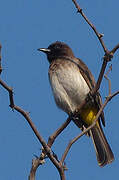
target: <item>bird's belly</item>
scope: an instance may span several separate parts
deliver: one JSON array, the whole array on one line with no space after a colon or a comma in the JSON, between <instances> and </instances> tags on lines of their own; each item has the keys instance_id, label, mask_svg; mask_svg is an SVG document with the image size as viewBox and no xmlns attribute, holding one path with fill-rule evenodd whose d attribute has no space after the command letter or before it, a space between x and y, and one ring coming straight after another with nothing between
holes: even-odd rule
<instances>
[{"instance_id":1,"label":"bird's belly","mask_svg":"<svg viewBox=\"0 0 119 180\"><path fill-rule=\"evenodd\" d=\"M68 113L68 114L72 112L72 113L78 108L81 103L85 98L89 91L89 88L87 84L81 74L78 67L75 65L74 64L67 66L60 64L62 65L58 65L57 68L53 69L53 71L49 73L49 77L51 85L54 95L56 103L62 110Z\"/></svg>"}]
</instances>

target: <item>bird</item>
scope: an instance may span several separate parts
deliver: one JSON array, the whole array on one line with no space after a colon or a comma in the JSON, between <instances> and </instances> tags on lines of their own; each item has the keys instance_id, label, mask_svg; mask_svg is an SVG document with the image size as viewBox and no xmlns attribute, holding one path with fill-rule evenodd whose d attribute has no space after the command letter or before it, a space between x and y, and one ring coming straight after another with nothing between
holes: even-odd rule
<instances>
[{"instance_id":1,"label":"bird","mask_svg":"<svg viewBox=\"0 0 119 180\"><path fill-rule=\"evenodd\" d=\"M57 106L69 115L73 117L78 108L85 99L92 89L95 87L96 83L94 77L89 69L85 63L80 59L75 57L75 56L72 50L66 43L58 41L56 41L48 46L48 48L39 48L38 51L41 51L45 53L50 64L48 73L49 77L49 80L54 97ZM89 130L88 134L92 139L96 153L97 160L98 164L100 167L104 167L105 165L109 164L114 160L114 156L110 146L107 141L102 128L102 123L105 127L105 123L104 112L102 112L96 124L93 128ZM96 95L91 97L90 99L80 110L78 117L72 118L72 119L77 126L82 130L83 130L91 125L94 121L98 112L99 111L102 104L101 96L99 92L97 92Z\"/></svg>"}]
</instances>

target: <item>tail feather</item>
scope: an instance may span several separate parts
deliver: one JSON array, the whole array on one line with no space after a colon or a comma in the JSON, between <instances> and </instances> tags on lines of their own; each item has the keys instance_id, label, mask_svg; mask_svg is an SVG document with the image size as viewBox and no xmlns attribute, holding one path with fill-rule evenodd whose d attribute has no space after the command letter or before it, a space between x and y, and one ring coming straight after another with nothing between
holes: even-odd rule
<instances>
[{"instance_id":1,"label":"tail feather","mask_svg":"<svg viewBox=\"0 0 119 180\"><path fill-rule=\"evenodd\" d=\"M99 124L97 125L93 128L90 130L90 134L92 138L96 152L97 159L99 166L103 167L104 166L107 164L111 163L114 159L114 156L112 151L107 141L102 129Z\"/></svg>"}]
</instances>

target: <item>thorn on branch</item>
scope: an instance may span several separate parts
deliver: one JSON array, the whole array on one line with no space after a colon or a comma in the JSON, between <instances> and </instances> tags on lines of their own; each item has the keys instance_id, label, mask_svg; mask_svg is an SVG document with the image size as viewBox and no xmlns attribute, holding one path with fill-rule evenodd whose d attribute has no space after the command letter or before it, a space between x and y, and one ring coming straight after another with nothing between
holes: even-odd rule
<instances>
[{"instance_id":1,"label":"thorn on branch","mask_svg":"<svg viewBox=\"0 0 119 180\"><path fill-rule=\"evenodd\" d=\"M99 39L100 38L104 37L104 34L100 33L97 35L99 35Z\"/></svg>"},{"instance_id":2,"label":"thorn on branch","mask_svg":"<svg viewBox=\"0 0 119 180\"><path fill-rule=\"evenodd\" d=\"M25 113L28 115L29 116L30 115L30 111Z\"/></svg>"},{"instance_id":3,"label":"thorn on branch","mask_svg":"<svg viewBox=\"0 0 119 180\"><path fill-rule=\"evenodd\" d=\"M69 169L66 167L66 163L64 162L63 166L63 170L66 171Z\"/></svg>"},{"instance_id":4,"label":"thorn on branch","mask_svg":"<svg viewBox=\"0 0 119 180\"><path fill-rule=\"evenodd\" d=\"M36 157L36 159L33 159L32 162L32 167L33 169L36 168L36 170L39 165L42 165L46 162L43 160L39 159L39 157Z\"/></svg>"},{"instance_id":5,"label":"thorn on branch","mask_svg":"<svg viewBox=\"0 0 119 180\"><path fill-rule=\"evenodd\" d=\"M77 11L77 13L81 13L82 15L82 9L80 7Z\"/></svg>"}]
</instances>

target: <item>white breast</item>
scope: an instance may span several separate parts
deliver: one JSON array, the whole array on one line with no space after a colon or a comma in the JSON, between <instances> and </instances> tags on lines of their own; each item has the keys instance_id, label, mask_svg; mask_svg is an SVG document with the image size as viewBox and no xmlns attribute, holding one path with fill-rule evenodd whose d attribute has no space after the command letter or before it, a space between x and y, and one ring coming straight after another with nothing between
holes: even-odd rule
<instances>
[{"instance_id":1,"label":"white breast","mask_svg":"<svg viewBox=\"0 0 119 180\"><path fill-rule=\"evenodd\" d=\"M52 72L50 70L49 73L49 77L51 85L55 99L56 103L58 106L60 108L64 111L68 113L68 114L75 111L81 103L85 98L89 91L89 88L87 84L81 74L79 70L78 66L71 62L67 62L69 63L61 64L63 63L57 65L57 63L55 63L55 67Z\"/></svg>"}]
</instances>

